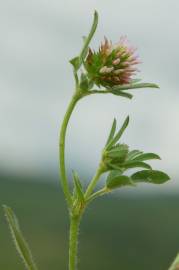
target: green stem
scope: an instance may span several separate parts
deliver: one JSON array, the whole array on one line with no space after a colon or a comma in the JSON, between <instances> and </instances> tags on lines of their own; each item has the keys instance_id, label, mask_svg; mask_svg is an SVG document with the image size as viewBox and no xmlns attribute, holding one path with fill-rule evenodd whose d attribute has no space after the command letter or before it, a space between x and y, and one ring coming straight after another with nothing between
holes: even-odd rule
<instances>
[{"instance_id":1,"label":"green stem","mask_svg":"<svg viewBox=\"0 0 179 270\"><path fill-rule=\"evenodd\" d=\"M77 258L78 240L78 234L80 222L80 216L73 217L72 215L70 222L70 231L69 248L69 270L75 270L76 268L77 262Z\"/></svg>"},{"instance_id":2,"label":"green stem","mask_svg":"<svg viewBox=\"0 0 179 270\"><path fill-rule=\"evenodd\" d=\"M65 164L65 140L67 127L70 117L75 106L79 98L79 95L77 95L77 91L73 96L65 114L64 119L62 123L60 134L59 145L59 155L60 161L59 165L60 169L61 183L63 190L65 196L69 207L70 205L71 207L72 201L71 194L69 188L68 181L66 173Z\"/></svg>"},{"instance_id":3,"label":"green stem","mask_svg":"<svg viewBox=\"0 0 179 270\"><path fill-rule=\"evenodd\" d=\"M86 202L88 203L100 196L102 196L107 193L109 193L109 190L105 187L101 189L94 193L90 196L88 198Z\"/></svg>"},{"instance_id":4,"label":"green stem","mask_svg":"<svg viewBox=\"0 0 179 270\"><path fill-rule=\"evenodd\" d=\"M102 170L100 166L99 167L96 173L91 181L88 186L85 194L85 198L88 199L88 198L92 192L96 185L102 173Z\"/></svg>"},{"instance_id":5,"label":"green stem","mask_svg":"<svg viewBox=\"0 0 179 270\"><path fill-rule=\"evenodd\" d=\"M76 90L78 87L79 81L78 76L76 71L74 70L73 72L75 80Z\"/></svg>"}]
</instances>

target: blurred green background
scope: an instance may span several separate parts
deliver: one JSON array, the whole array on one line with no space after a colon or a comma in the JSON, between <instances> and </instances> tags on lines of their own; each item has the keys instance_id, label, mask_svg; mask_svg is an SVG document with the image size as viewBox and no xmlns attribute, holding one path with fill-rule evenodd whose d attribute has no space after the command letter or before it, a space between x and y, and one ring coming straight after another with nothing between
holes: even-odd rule
<instances>
[{"instance_id":1,"label":"blurred green background","mask_svg":"<svg viewBox=\"0 0 179 270\"><path fill-rule=\"evenodd\" d=\"M79 262L79 269L94 270L100 269L107 270L111 269L136 270L142 269L149 270L160 270L167 269L173 258L179 250L179 194L161 193L151 193L142 195L124 188L117 194L120 196L109 196L96 200L87 210L81 225L79 252L80 257ZM57 181L52 184L40 182L35 179L26 182L17 178L1 176L0 204L6 204L13 207L20 221L21 227L29 243L40 269L48 270L67 269L68 249L67 243L68 241L67 230L68 222L66 209L61 191ZM18 257L11 239L10 234L1 210L0 235L0 269L9 270L19 270L24 269Z\"/></svg>"}]
</instances>

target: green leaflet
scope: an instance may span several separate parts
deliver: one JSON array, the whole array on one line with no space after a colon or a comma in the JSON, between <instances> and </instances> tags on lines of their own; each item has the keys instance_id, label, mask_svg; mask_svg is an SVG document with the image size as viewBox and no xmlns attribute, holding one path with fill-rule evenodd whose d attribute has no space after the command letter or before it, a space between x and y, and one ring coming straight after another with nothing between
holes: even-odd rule
<instances>
[{"instance_id":1,"label":"green leaflet","mask_svg":"<svg viewBox=\"0 0 179 270\"><path fill-rule=\"evenodd\" d=\"M144 170L137 172L132 175L131 178L134 182L144 182L149 183L160 184L164 183L170 179L170 177L165 173L161 171L155 170Z\"/></svg>"},{"instance_id":2,"label":"green leaflet","mask_svg":"<svg viewBox=\"0 0 179 270\"><path fill-rule=\"evenodd\" d=\"M128 150L129 148L130 147L126 144L123 144L119 143L117 144L111 148L112 150L110 151L115 151Z\"/></svg>"},{"instance_id":3,"label":"green leaflet","mask_svg":"<svg viewBox=\"0 0 179 270\"><path fill-rule=\"evenodd\" d=\"M77 172L73 171L73 175L74 185L75 192L74 192L77 198L80 202L84 202L85 198L84 200L84 195L82 186L78 175Z\"/></svg>"},{"instance_id":4,"label":"green leaflet","mask_svg":"<svg viewBox=\"0 0 179 270\"><path fill-rule=\"evenodd\" d=\"M137 150L133 150L129 152L128 155L127 159L129 160L133 160L133 159L143 153L142 151Z\"/></svg>"},{"instance_id":5,"label":"green leaflet","mask_svg":"<svg viewBox=\"0 0 179 270\"><path fill-rule=\"evenodd\" d=\"M129 116L127 116L121 128L117 133L115 137L110 141L106 147L106 149L110 149L115 143L117 143L120 138L124 132L127 127L129 123Z\"/></svg>"},{"instance_id":6,"label":"green leaflet","mask_svg":"<svg viewBox=\"0 0 179 270\"><path fill-rule=\"evenodd\" d=\"M121 188L119 187L126 186L135 186L136 183L141 182L158 184L162 184L169 180L170 179L168 175L165 173L160 171L154 170L143 170L135 173L130 177L123 175L122 176L122 172L118 170L113 170L108 176L106 182L106 187L110 189Z\"/></svg>"},{"instance_id":7,"label":"green leaflet","mask_svg":"<svg viewBox=\"0 0 179 270\"><path fill-rule=\"evenodd\" d=\"M17 219L11 208L8 207L4 205L5 206L3 206L6 218L7 221L14 241L15 246L18 252L24 263L27 270L37 270L37 266L36 266L34 261L30 250L28 245L23 236L20 230L19 224Z\"/></svg>"},{"instance_id":8,"label":"green leaflet","mask_svg":"<svg viewBox=\"0 0 179 270\"><path fill-rule=\"evenodd\" d=\"M133 95L129 93L124 93L124 92L120 90L121 91L114 89L110 89L107 91L109 91L113 94L119 96L126 97L124 98L132 99L133 97Z\"/></svg>"},{"instance_id":9,"label":"green leaflet","mask_svg":"<svg viewBox=\"0 0 179 270\"><path fill-rule=\"evenodd\" d=\"M151 166L149 164L139 161L129 161L125 162L123 165L122 163L122 167L126 168L124 169L138 168L142 168L151 169Z\"/></svg>"},{"instance_id":10,"label":"green leaflet","mask_svg":"<svg viewBox=\"0 0 179 270\"><path fill-rule=\"evenodd\" d=\"M152 153L144 153L137 156L138 157L133 158L133 160L142 161L154 159L160 159L158 160L162 159L156 154Z\"/></svg>"},{"instance_id":11,"label":"green leaflet","mask_svg":"<svg viewBox=\"0 0 179 270\"><path fill-rule=\"evenodd\" d=\"M125 158L127 154L128 150L126 149L121 150L117 151L113 150L108 152L108 156L111 158L123 158L124 157Z\"/></svg>"},{"instance_id":12,"label":"green leaflet","mask_svg":"<svg viewBox=\"0 0 179 270\"><path fill-rule=\"evenodd\" d=\"M122 167L115 164L109 162L108 164L107 162L107 164L110 170L111 169L113 170L117 170L121 171L122 174L123 169L121 168Z\"/></svg>"},{"instance_id":13,"label":"green leaflet","mask_svg":"<svg viewBox=\"0 0 179 270\"><path fill-rule=\"evenodd\" d=\"M129 84L120 86L114 86L113 89L117 91L117 90L119 91L123 90L121 91L124 91L132 89L148 88L158 88L160 87L156 84L152 83L131 83L133 84Z\"/></svg>"},{"instance_id":14,"label":"green leaflet","mask_svg":"<svg viewBox=\"0 0 179 270\"><path fill-rule=\"evenodd\" d=\"M109 180L118 176L121 176L122 175L122 171L121 171L117 169L116 170L112 170L108 175L107 180Z\"/></svg>"},{"instance_id":15,"label":"green leaflet","mask_svg":"<svg viewBox=\"0 0 179 270\"><path fill-rule=\"evenodd\" d=\"M131 179L130 178L130 177L123 175L121 175L121 173L117 171L112 171L108 176L106 182L106 187L110 189L114 189L119 188L125 186L134 186L134 185Z\"/></svg>"},{"instance_id":16,"label":"green leaflet","mask_svg":"<svg viewBox=\"0 0 179 270\"><path fill-rule=\"evenodd\" d=\"M120 144L118 145L113 148L108 153L107 151L107 156L111 158L124 159L126 158L128 151L128 145L124 144Z\"/></svg>"},{"instance_id":17,"label":"green leaflet","mask_svg":"<svg viewBox=\"0 0 179 270\"><path fill-rule=\"evenodd\" d=\"M129 99L132 99L133 95L130 93L123 92L125 91L134 89L147 88L159 88L159 86L153 83L135 83L141 80L137 79L136 80L132 80L134 81L130 84L123 85L119 86L115 86L111 88L107 88L108 91L115 95L125 97Z\"/></svg>"},{"instance_id":18,"label":"green leaflet","mask_svg":"<svg viewBox=\"0 0 179 270\"><path fill-rule=\"evenodd\" d=\"M94 13L94 17L92 26L88 36L84 38L84 44L82 49L80 55L70 60L70 62L73 66L76 71L78 71L78 70L82 64L86 56L88 51L88 47L91 40L96 30L98 23L98 14L96 10Z\"/></svg>"},{"instance_id":19,"label":"green leaflet","mask_svg":"<svg viewBox=\"0 0 179 270\"><path fill-rule=\"evenodd\" d=\"M80 59L80 65L85 58L87 54L88 50L89 43L90 43L92 38L93 38L95 32L98 24L98 14L96 10L95 9L93 23L89 34L84 40L84 46L81 52L79 57Z\"/></svg>"},{"instance_id":20,"label":"green leaflet","mask_svg":"<svg viewBox=\"0 0 179 270\"><path fill-rule=\"evenodd\" d=\"M107 140L106 144L107 146L109 142L113 139L116 129L116 120L114 117L113 123L111 128L110 133Z\"/></svg>"}]
</instances>

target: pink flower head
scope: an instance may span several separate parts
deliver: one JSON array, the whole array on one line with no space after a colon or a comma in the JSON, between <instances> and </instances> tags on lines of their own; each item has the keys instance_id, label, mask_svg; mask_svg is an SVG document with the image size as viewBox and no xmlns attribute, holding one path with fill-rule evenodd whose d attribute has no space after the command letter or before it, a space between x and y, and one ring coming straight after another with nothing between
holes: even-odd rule
<instances>
[{"instance_id":1,"label":"pink flower head","mask_svg":"<svg viewBox=\"0 0 179 270\"><path fill-rule=\"evenodd\" d=\"M111 87L117 85L129 84L131 81L133 76L139 71L135 66L140 63L138 57L135 53L137 48L131 47L126 37L127 36L122 36L118 43L114 44L110 41L108 41L106 37L101 45L98 52L93 52L90 48L87 58L85 62L85 67L87 71L90 78L99 86L109 86Z\"/></svg>"}]
</instances>

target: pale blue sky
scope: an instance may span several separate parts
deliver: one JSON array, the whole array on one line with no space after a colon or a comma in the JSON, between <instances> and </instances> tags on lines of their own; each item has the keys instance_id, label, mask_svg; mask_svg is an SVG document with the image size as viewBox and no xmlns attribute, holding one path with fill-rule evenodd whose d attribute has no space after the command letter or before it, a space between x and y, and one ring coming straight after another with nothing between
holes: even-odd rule
<instances>
[{"instance_id":1,"label":"pale blue sky","mask_svg":"<svg viewBox=\"0 0 179 270\"><path fill-rule=\"evenodd\" d=\"M145 0L103 1L85 0L65 1L54 0L48 1L40 0L24 1L0 0L0 9L0 111L1 132L0 139L0 160L2 169L20 173L57 172L58 168L57 160L58 156L58 128L73 90L73 82L71 66L67 61L80 51L83 35L87 34L92 21L92 17L94 9L98 10L100 17L99 26L92 44L92 48L97 48L104 35L115 42L119 40L120 35L126 34L131 42L137 47L142 61L140 78L147 82L156 82L161 86L161 90L137 90L132 101L127 100L113 96L94 96L80 102L71 120L67 141L67 162L69 167L91 174L96 167L109 129L114 116L118 119L119 126L128 113L130 115L131 121L122 141L128 143L131 147L159 153L162 158L162 162L154 161L154 167L165 170L174 178L178 175L179 153L179 92L178 85L179 55L178 51L179 45L179 19L178 15L179 5L178 0L154 1ZM173 186L172 182L166 186Z\"/></svg>"}]
</instances>

